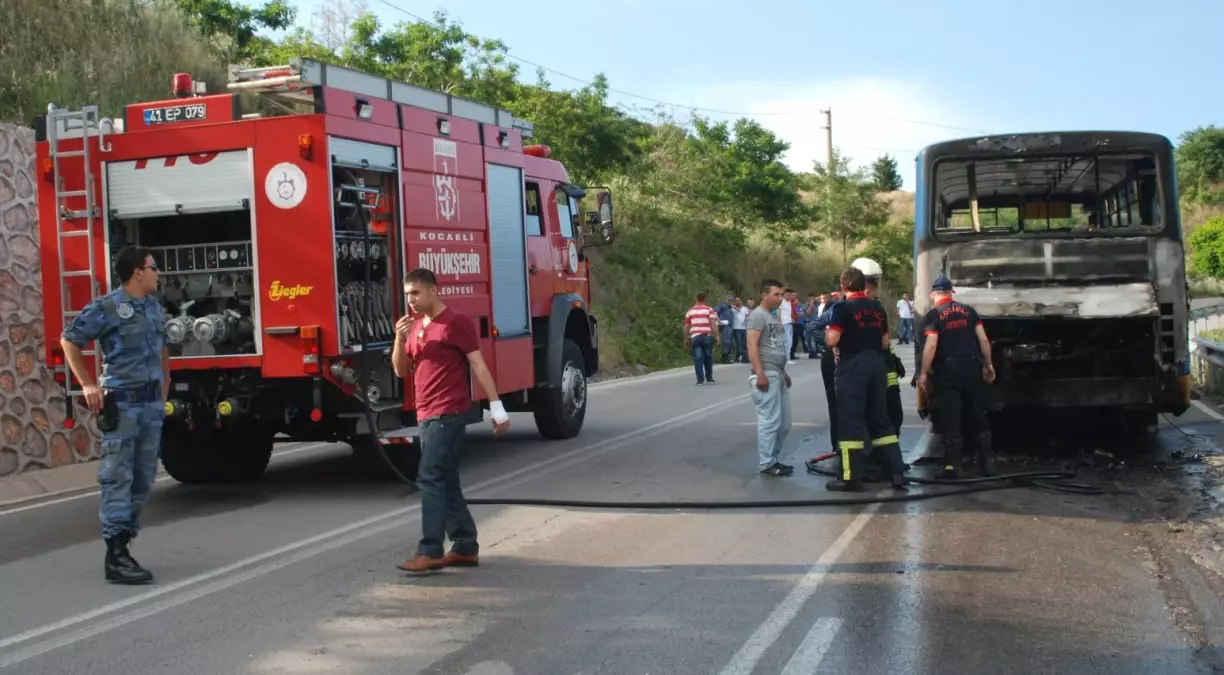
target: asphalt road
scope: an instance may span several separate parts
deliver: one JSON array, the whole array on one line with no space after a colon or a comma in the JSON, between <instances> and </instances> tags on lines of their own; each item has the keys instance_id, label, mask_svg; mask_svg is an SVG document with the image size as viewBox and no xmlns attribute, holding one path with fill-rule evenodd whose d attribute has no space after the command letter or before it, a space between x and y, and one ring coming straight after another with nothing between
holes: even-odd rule
<instances>
[{"instance_id":1,"label":"asphalt road","mask_svg":"<svg viewBox=\"0 0 1224 675\"><path fill-rule=\"evenodd\" d=\"M365 480L349 462L345 446L299 446L277 458L262 485L219 488L159 483L133 553L158 576L155 585L133 588L104 584L95 494L0 513L0 674L250 674L295 673L498 675L907 673L1089 673L1169 675L1212 672L1214 653L1195 646L1151 555L1115 499L1013 490L898 504L812 509L635 512L474 506L482 541L482 566L408 578L394 566L411 555L419 532L416 498L399 487ZM818 363L804 359L793 367L795 425L786 450L799 472L788 478L759 477L755 470L754 421L745 366L718 366L718 384L696 389L690 372L678 372L593 386L586 429L578 440L544 443L527 416L515 415L511 435L497 440L483 428L472 432L462 475L469 495L626 500L714 500L827 497L823 478L803 473L802 460L829 447ZM905 386L907 419L902 441L912 458L926 432ZM1201 431L1219 423L1193 411L1177 423ZM1166 427L1159 442L1176 443L1183 435Z\"/></svg>"}]
</instances>

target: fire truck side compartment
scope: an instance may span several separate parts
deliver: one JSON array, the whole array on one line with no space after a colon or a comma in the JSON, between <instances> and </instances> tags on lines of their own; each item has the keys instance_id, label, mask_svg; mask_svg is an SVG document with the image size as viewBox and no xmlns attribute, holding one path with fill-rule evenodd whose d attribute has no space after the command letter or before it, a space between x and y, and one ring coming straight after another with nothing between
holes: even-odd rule
<instances>
[{"instance_id":1,"label":"fire truck side compartment","mask_svg":"<svg viewBox=\"0 0 1224 675\"><path fill-rule=\"evenodd\" d=\"M257 306L254 296L253 226L250 207L253 190L250 151L240 151L146 158L105 164L108 257L112 258L126 245L148 246L161 272L160 292L167 317L167 340L172 359L260 354ZM117 285L107 269L108 288Z\"/></svg>"}]
</instances>

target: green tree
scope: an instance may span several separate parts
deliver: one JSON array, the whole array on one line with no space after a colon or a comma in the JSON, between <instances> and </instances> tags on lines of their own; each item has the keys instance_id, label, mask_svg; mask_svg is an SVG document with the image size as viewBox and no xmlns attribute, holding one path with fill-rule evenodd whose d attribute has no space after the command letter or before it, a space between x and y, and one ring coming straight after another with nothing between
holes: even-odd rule
<instances>
[{"instance_id":1,"label":"green tree","mask_svg":"<svg viewBox=\"0 0 1224 675\"><path fill-rule=\"evenodd\" d=\"M1218 204L1224 202L1224 190L1219 189L1224 180L1224 129L1212 126L1200 127L1182 134L1176 152L1179 190L1183 201L1193 204Z\"/></svg>"},{"instance_id":2,"label":"green tree","mask_svg":"<svg viewBox=\"0 0 1224 675\"><path fill-rule=\"evenodd\" d=\"M1188 239L1192 249L1191 259L1193 272L1197 275L1215 278L1224 278L1224 215L1209 220L1194 231Z\"/></svg>"},{"instance_id":3,"label":"green tree","mask_svg":"<svg viewBox=\"0 0 1224 675\"><path fill-rule=\"evenodd\" d=\"M878 262L884 270L884 279L889 285L898 286L907 290L912 277L913 267L913 241L914 219L911 217L900 220L881 223L869 228L866 233L867 245L862 254Z\"/></svg>"},{"instance_id":4,"label":"green tree","mask_svg":"<svg viewBox=\"0 0 1224 675\"><path fill-rule=\"evenodd\" d=\"M889 204L879 197L877 187L862 169L851 171L847 160L835 148L831 165L816 163L814 174L809 180L811 189L817 202L817 228L830 240L840 244L842 264L848 264L850 245L864 241L873 232L878 232L888 221L890 210Z\"/></svg>"},{"instance_id":5,"label":"green tree","mask_svg":"<svg viewBox=\"0 0 1224 675\"><path fill-rule=\"evenodd\" d=\"M700 159L700 173L705 184L704 195L721 219L737 227L760 230L773 241L784 242L792 235L807 229L809 214L800 197L798 178L781 160L790 145L755 121L743 118L730 125L725 122L715 124L696 116L693 121L693 132L687 143Z\"/></svg>"},{"instance_id":6,"label":"green tree","mask_svg":"<svg viewBox=\"0 0 1224 675\"><path fill-rule=\"evenodd\" d=\"M899 190L903 187L903 181L898 170L898 163L894 158L887 154L878 158L873 164L871 170L872 180L879 190L889 192Z\"/></svg>"},{"instance_id":7,"label":"green tree","mask_svg":"<svg viewBox=\"0 0 1224 675\"><path fill-rule=\"evenodd\" d=\"M504 103L514 115L533 122L535 139L549 146L552 157L564 163L569 170L572 181L591 182L611 173L624 171L641 156L643 149L641 143L650 132L649 126L610 106L607 100L609 84L604 74L597 75L592 83L574 91L554 91L541 70L537 85L519 87L515 100Z\"/></svg>"},{"instance_id":8,"label":"green tree","mask_svg":"<svg viewBox=\"0 0 1224 675\"><path fill-rule=\"evenodd\" d=\"M198 28L203 35L214 40L225 55L233 58L244 59L250 56L254 50L264 49L268 40L257 35L259 30L282 30L290 27L296 18L297 10L285 0L268 0L260 7L253 7L231 0L169 0L180 9L192 25ZM162 3L168 0L153 0Z\"/></svg>"}]
</instances>

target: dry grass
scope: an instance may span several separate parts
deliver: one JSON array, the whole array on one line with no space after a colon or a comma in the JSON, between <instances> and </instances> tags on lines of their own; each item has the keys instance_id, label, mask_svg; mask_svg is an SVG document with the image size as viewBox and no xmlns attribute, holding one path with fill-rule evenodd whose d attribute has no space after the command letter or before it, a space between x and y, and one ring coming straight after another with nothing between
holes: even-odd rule
<instances>
[{"instance_id":1,"label":"dry grass","mask_svg":"<svg viewBox=\"0 0 1224 675\"><path fill-rule=\"evenodd\" d=\"M89 104L99 104L105 116L119 116L124 105L138 100L157 100L170 97L170 79L175 72L187 72L209 84L209 91L218 91L225 81L225 63L172 5L161 0L0 0L0 120L29 124L34 116L45 113L46 103L75 108Z\"/></svg>"}]
</instances>

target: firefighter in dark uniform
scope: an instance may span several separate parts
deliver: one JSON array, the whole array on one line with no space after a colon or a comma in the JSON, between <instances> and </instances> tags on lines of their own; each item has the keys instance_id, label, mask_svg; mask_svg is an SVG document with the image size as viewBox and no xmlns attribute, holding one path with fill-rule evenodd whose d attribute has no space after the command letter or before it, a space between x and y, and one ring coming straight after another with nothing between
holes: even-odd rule
<instances>
[{"instance_id":1,"label":"firefighter in dark uniform","mask_svg":"<svg viewBox=\"0 0 1224 675\"><path fill-rule=\"evenodd\" d=\"M863 451L868 439L874 451L887 460L892 485L900 488L906 484L898 437L888 415L886 400L887 380L885 356L889 342L887 314L880 303L867 297L865 276L861 270L851 267L841 274L841 286L847 294L845 300L834 306L830 324L826 330L826 344L838 353L835 387L837 411L837 432L840 467L839 477L826 485L827 489L837 491L862 491L866 460Z\"/></svg>"},{"instance_id":2,"label":"firefighter in dark uniform","mask_svg":"<svg viewBox=\"0 0 1224 675\"><path fill-rule=\"evenodd\" d=\"M904 368L892 347L890 340L885 357L887 392L887 413L899 438L903 417L903 411L900 393L899 378L905 375ZM850 265L865 274L867 297L873 300L879 300L879 278L882 274L882 270L876 261L865 258L858 258ZM867 457L866 468L866 482L876 482L887 480L889 475L889 457L873 448Z\"/></svg>"},{"instance_id":3,"label":"firefighter in dark uniform","mask_svg":"<svg viewBox=\"0 0 1224 675\"><path fill-rule=\"evenodd\" d=\"M902 427L904 414L901 398L900 380L905 376L906 372L903 364L890 345L887 356L887 405L889 417L898 435Z\"/></svg>"},{"instance_id":4,"label":"firefighter in dark uniform","mask_svg":"<svg viewBox=\"0 0 1224 675\"><path fill-rule=\"evenodd\" d=\"M984 387L995 380L989 341L977 312L971 307L953 300L953 288L949 279L940 276L933 284L931 295L933 306L923 319L924 343L918 386L928 393L932 393L944 444L944 469L939 478L959 478L963 472L963 453L966 439L977 439L977 462L982 476L994 475L991 465L991 440L984 402Z\"/></svg>"}]
</instances>

